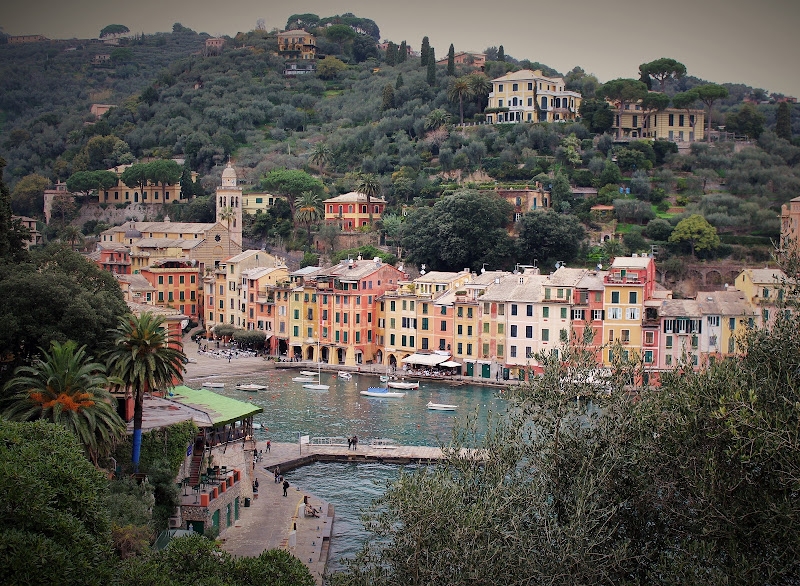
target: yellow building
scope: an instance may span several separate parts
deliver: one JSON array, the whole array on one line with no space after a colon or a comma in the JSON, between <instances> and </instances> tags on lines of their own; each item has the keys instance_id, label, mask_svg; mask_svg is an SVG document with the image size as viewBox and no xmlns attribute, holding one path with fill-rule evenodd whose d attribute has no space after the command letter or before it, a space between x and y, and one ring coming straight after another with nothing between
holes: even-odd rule
<instances>
[{"instance_id":1,"label":"yellow building","mask_svg":"<svg viewBox=\"0 0 800 586\"><path fill-rule=\"evenodd\" d=\"M765 269L745 269L735 278L735 287L744 294L745 298L755 310L757 314L755 323L760 327L764 327L773 323L777 313L782 307L784 296L784 285L787 281L786 273L779 269L763 268Z\"/></svg>"},{"instance_id":2,"label":"yellow building","mask_svg":"<svg viewBox=\"0 0 800 586\"><path fill-rule=\"evenodd\" d=\"M621 123L622 130L619 135L623 138L642 138L665 139L675 142L690 142L704 140L704 111L700 109L693 109L688 111L684 109L668 108L662 111L649 113L643 111L640 104L625 104L622 111L615 107L612 111L614 115L612 128L616 134Z\"/></svg>"},{"instance_id":3,"label":"yellow building","mask_svg":"<svg viewBox=\"0 0 800 586\"><path fill-rule=\"evenodd\" d=\"M316 52L316 41L313 35L303 30L291 30L278 33L278 50L279 54L290 58L307 60L315 58Z\"/></svg>"},{"instance_id":4,"label":"yellow building","mask_svg":"<svg viewBox=\"0 0 800 586\"><path fill-rule=\"evenodd\" d=\"M170 203L176 201L187 201L181 198L181 187L179 183L167 185L147 183L141 191L139 186L129 186L122 182L121 178L122 174L130 165L119 165L108 170L118 175L117 185L109 189L98 192L98 201L102 204L125 204L136 203L157 204ZM193 171L191 174L193 182L197 179L198 173Z\"/></svg>"},{"instance_id":5,"label":"yellow building","mask_svg":"<svg viewBox=\"0 0 800 586\"><path fill-rule=\"evenodd\" d=\"M253 215L260 213L264 213L271 209L279 199L286 200L286 197L267 193L259 193L254 192L250 193L242 194L242 209L243 213L247 213Z\"/></svg>"},{"instance_id":6,"label":"yellow building","mask_svg":"<svg viewBox=\"0 0 800 586\"><path fill-rule=\"evenodd\" d=\"M605 316L603 326L604 342L610 345L619 342L622 347L622 359L636 360L643 346L642 324L644 313L645 301L652 298L655 281L655 263L651 257L616 257L604 279L603 301ZM614 361L613 348L609 348L603 355L604 364L609 365Z\"/></svg>"},{"instance_id":7,"label":"yellow building","mask_svg":"<svg viewBox=\"0 0 800 586\"><path fill-rule=\"evenodd\" d=\"M563 78L552 78L544 76L540 70L519 70L492 80L493 89L489 95L486 118L487 123L547 122L576 120L582 97L580 93L566 90Z\"/></svg>"}]
</instances>

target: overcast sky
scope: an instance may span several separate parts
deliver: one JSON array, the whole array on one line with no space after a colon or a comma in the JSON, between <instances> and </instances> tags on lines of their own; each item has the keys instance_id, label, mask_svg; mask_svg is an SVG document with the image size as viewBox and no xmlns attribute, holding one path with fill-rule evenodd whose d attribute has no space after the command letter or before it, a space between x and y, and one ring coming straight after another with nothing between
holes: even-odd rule
<instances>
[{"instance_id":1,"label":"overcast sky","mask_svg":"<svg viewBox=\"0 0 800 586\"><path fill-rule=\"evenodd\" d=\"M109 24L122 24L139 33L168 32L176 21L194 30L215 35L230 35L254 29L258 19L264 18L268 29L284 27L289 14L311 12L323 17L347 12L376 21L384 38L398 42L405 39L417 50L424 35L428 35L438 58L445 56L451 42L457 50L482 50L488 46L504 45L506 55L543 63L565 73L578 64L603 82L618 77L638 77L638 64L661 57L672 57L686 64L688 73L715 83L736 82L800 97L800 70L797 53L797 29L800 24L800 3L796 0L676 0L652 2L645 0L575 0L571 1L507 0L499 2L470 0L456 2L437 0L310 0L298 2L267 0L135 0L117 3L106 0L28 0L4 7L0 14L0 26L8 35L42 34L50 38L97 37L101 28Z\"/></svg>"}]
</instances>

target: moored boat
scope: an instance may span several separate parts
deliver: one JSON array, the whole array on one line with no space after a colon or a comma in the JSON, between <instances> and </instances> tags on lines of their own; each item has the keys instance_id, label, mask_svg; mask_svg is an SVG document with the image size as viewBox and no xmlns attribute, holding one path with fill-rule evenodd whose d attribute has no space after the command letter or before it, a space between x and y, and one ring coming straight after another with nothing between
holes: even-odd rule
<instances>
[{"instance_id":1,"label":"moored boat","mask_svg":"<svg viewBox=\"0 0 800 586\"><path fill-rule=\"evenodd\" d=\"M337 376L340 379L347 380L351 380L352 378L352 374L348 372L344 371L338 371Z\"/></svg>"},{"instance_id":2,"label":"moored boat","mask_svg":"<svg viewBox=\"0 0 800 586\"><path fill-rule=\"evenodd\" d=\"M223 388L225 387L225 383L213 382L204 382L202 386L209 388Z\"/></svg>"},{"instance_id":3,"label":"moored boat","mask_svg":"<svg viewBox=\"0 0 800 586\"><path fill-rule=\"evenodd\" d=\"M418 389L420 385L419 382L392 381L387 384L388 388L403 389L408 389L406 390L414 389Z\"/></svg>"},{"instance_id":4,"label":"moored boat","mask_svg":"<svg viewBox=\"0 0 800 586\"><path fill-rule=\"evenodd\" d=\"M300 375L307 376L315 377L319 374L316 372L304 370L300 371Z\"/></svg>"},{"instance_id":5,"label":"moored boat","mask_svg":"<svg viewBox=\"0 0 800 586\"><path fill-rule=\"evenodd\" d=\"M311 390L329 390L330 386L325 384L319 383L305 383L307 384L303 384L303 388Z\"/></svg>"},{"instance_id":6,"label":"moored boat","mask_svg":"<svg viewBox=\"0 0 800 586\"><path fill-rule=\"evenodd\" d=\"M237 390L248 391L252 391L256 392L262 390L266 390L268 386L250 383L245 384L241 383L236 385Z\"/></svg>"},{"instance_id":7,"label":"moored boat","mask_svg":"<svg viewBox=\"0 0 800 586\"><path fill-rule=\"evenodd\" d=\"M297 376L292 378L293 383L294 382L300 382L307 383L311 382L315 380L316 376Z\"/></svg>"},{"instance_id":8,"label":"moored boat","mask_svg":"<svg viewBox=\"0 0 800 586\"><path fill-rule=\"evenodd\" d=\"M363 395L373 397L381 397L400 398L405 396L406 393L389 391L389 388L384 388L370 387L364 391L360 391L360 394Z\"/></svg>"},{"instance_id":9,"label":"moored boat","mask_svg":"<svg viewBox=\"0 0 800 586\"><path fill-rule=\"evenodd\" d=\"M378 378L380 378L380 382L385 383L389 381L389 376L387 375L382 375Z\"/></svg>"},{"instance_id":10,"label":"moored boat","mask_svg":"<svg viewBox=\"0 0 800 586\"><path fill-rule=\"evenodd\" d=\"M449 411L454 411L459 406L451 404L444 404L434 403L429 401L427 404L427 408L430 410Z\"/></svg>"}]
</instances>

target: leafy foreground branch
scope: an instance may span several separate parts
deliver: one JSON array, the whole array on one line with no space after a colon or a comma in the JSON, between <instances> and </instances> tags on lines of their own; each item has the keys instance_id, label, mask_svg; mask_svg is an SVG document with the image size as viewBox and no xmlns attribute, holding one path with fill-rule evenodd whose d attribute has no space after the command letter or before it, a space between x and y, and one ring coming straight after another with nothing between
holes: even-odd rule
<instances>
[{"instance_id":1,"label":"leafy foreground branch","mask_svg":"<svg viewBox=\"0 0 800 586\"><path fill-rule=\"evenodd\" d=\"M477 441L473 422L462 423L448 449L445 463L402 475L363 518L373 537L344 572L332 577L332 584L584 584L617 583L703 584L794 583L800 578L798 531L800 464L798 425L800 361L800 318L782 315L770 331L752 331L745 341L747 353L741 360L722 361L697 374L687 367L662 376L662 387L624 392L621 375L610 395L591 385L592 355L578 343L563 362L549 360L543 377L510 392L508 414L492 418L483 440ZM462 448L477 448L483 457L481 465Z\"/></svg>"}]
</instances>

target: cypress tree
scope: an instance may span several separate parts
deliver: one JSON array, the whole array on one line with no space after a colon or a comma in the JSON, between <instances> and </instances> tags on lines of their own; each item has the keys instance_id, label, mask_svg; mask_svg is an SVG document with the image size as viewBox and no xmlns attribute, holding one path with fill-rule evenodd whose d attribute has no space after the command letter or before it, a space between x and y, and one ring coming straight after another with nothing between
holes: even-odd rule
<instances>
[{"instance_id":1,"label":"cypress tree","mask_svg":"<svg viewBox=\"0 0 800 586\"><path fill-rule=\"evenodd\" d=\"M390 84L386 84L383 90L381 111L385 111L394 108L394 87Z\"/></svg>"},{"instance_id":2,"label":"cypress tree","mask_svg":"<svg viewBox=\"0 0 800 586\"><path fill-rule=\"evenodd\" d=\"M397 56L396 45L390 41L387 45L385 59L386 64L392 66L396 64L397 60Z\"/></svg>"},{"instance_id":3,"label":"cypress tree","mask_svg":"<svg viewBox=\"0 0 800 586\"><path fill-rule=\"evenodd\" d=\"M505 56L504 49L503 45L500 45L498 51L497 56L497 60L501 62L505 62Z\"/></svg>"},{"instance_id":4,"label":"cypress tree","mask_svg":"<svg viewBox=\"0 0 800 586\"><path fill-rule=\"evenodd\" d=\"M399 89L404 85L404 81L402 75L402 73L399 73L396 80L395 89Z\"/></svg>"},{"instance_id":5,"label":"cypress tree","mask_svg":"<svg viewBox=\"0 0 800 586\"><path fill-rule=\"evenodd\" d=\"M421 64L423 67L428 65L430 48L429 38L426 36L423 37L420 54Z\"/></svg>"},{"instance_id":6,"label":"cypress tree","mask_svg":"<svg viewBox=\"0 0 800 586\"><path fill-rule=\"evenodd\" d=\"M407 44L404 39L401 43L397 52L397 64L402 63L407 60L408 52L408 48Z\"/></svg>"},{"instance_id":7,"label":"cypress tree","mask_svg":"<svg viewBox=\"0 0 800 586\"><path fill-rule=\"evenodd\" d=\"M781 102L778 106L776 121L776 131L777 136L786 140L791 141L792 137L791 116L790 105L786 102Z\"/></svg>"},{"instance_id":8,"label":"cypress tree","mask_svg":"<svg viewBox=\"0 0 800 586\"><path fill-rule=\"evenodd\" d=\"M449 76L454 76L455 74L454 50L454 46L451 42L448 53L447 74Z\"/></svg>"},{"instance_id":9,"label":"cypress tree","mask_svg":"<svg viewBox=\"0 0 800 586\"><path fill-rule=\"evenodd\" d=\"M428 84L432 87L436 85L435 54L434 50L431 46L428 53L427 68L427 80Z\"/></svg>"}]
</instances>

